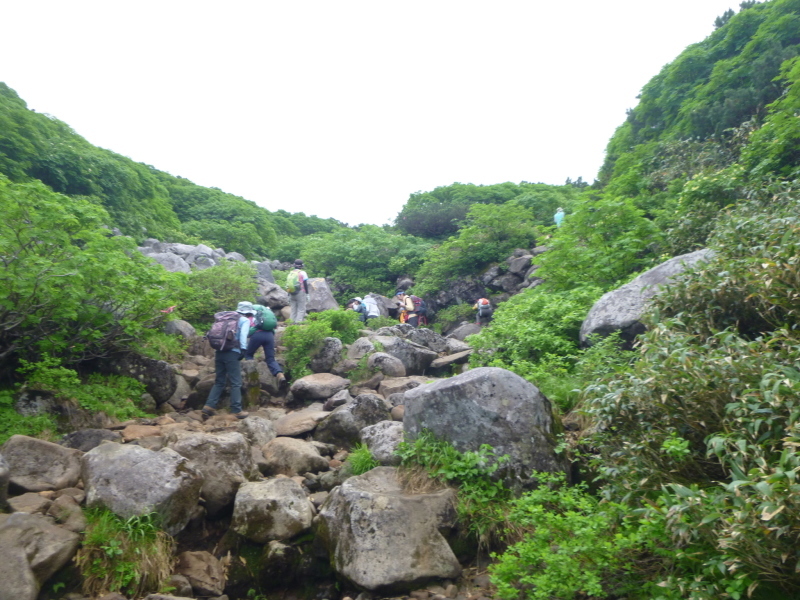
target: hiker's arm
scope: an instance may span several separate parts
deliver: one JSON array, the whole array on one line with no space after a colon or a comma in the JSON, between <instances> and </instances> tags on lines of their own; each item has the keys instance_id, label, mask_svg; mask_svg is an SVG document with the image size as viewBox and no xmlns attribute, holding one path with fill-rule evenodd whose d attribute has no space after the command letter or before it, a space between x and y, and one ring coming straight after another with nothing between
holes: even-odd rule
<instances>
[{"instance_id":1,"label":"hiker's arm","mask_svg":"<svg viewBox=\"0 0 800 600\"><path fill-rule=\"evenodd\" d=\"M250 330L250 320L246 317L241 317L239 320L239 339L240 349L243 353L246 349L248 344L248 334Z\"/></svg>"}]
</instances>

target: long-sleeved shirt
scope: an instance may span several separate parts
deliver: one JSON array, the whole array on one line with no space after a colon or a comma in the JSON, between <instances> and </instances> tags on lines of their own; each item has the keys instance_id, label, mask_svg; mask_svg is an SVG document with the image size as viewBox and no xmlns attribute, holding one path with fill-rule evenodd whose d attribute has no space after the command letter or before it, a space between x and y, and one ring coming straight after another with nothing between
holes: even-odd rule
<instances>
[{"instance_id":1,"label":"long-sleeved shirt","mask_svg":"<svg viewBox=\"0 0 800 600\"><path fill-rule=\"evenodd\" d=\"M248 334L250 329L251 321L245 316L240 316L240 317L237 323L237 332L239 340L239 348L233 348L233 351L238 353L246 350L248 342Z\"/></svg>"}]
</instances>

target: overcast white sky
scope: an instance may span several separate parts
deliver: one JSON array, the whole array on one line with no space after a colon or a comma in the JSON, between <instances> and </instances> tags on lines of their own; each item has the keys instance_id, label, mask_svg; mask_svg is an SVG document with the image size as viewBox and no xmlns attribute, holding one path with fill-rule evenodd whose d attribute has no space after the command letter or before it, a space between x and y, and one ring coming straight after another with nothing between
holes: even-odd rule
<instances>
[{"instance_id":1,"label":"overcast white sky","mask_svg":"<svg viewBox=\"0 0 800 600\"><path fill-rule=\"evenodd\" d=\"M250 199L267 208L331 217L350 223L390 223L411 193L457 182L481 184L528 181L561 184L569 177L593 181L603 160L606 144L644 84L686 47L712 33L714 19L730 7L738 10L739 0L554 0L502 1L438 0L391 2L352 0L189 2L168 0L28 1L4 4L0 54L0 77L34 109L59 118L92 143L170 173Z\"/></svg>"}]
</instances>

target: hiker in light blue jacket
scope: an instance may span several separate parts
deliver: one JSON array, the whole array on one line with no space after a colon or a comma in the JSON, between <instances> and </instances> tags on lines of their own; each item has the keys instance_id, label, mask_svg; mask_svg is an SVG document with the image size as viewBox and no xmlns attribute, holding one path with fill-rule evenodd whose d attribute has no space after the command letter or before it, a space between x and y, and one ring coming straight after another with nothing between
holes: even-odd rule
<instances>
[{"instance_id":1,"label":"hiker in light blue jacket","mask_svg":"<svg viewBox=\"0 0 800 600\"><path fill-rule=\"evenodd\" d=\"M560 206L554 216L554 221L557 227L561 227L560 226L565 216L565 212L564 211Z\"/></svg>"}]
</instances>

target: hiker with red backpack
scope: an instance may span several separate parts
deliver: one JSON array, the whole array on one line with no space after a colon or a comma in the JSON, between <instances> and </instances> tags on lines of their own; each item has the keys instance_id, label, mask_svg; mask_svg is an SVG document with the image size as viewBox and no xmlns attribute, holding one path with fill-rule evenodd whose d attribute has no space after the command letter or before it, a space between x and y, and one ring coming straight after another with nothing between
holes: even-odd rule
<instances>
[{"instance_id":1,"label":"hiker with red backpack","mask_svg":"<svg viewBox=\"0 0 800 600\"><path fill-rule=\"evenodd\" d=\"M493 308L489 300L485 298L479 298L473 307L473 309L477 311L475 323L481 326L487 325L491 322L493 315Z\"/></svg>"},{"instance_id":2,"label":"hiker with red backpack","mask_svg":"<svg viewBox=\"0 0 800 600\"><path fill-rule=\"evenodd\" d=\"M241 388L242 384L241 368L239 362L244 358L251 324L249 316L253 316L256 311L252 303L244 301L238 304L236 311L222 311L214 315L214 323L206 336L211 347L215 349L215 381L202 412L205 417L213 416L226 384L226 380L230 382L230 412L240 419L246 418L250 414L242 410Z\"/></svg>"},{"instance_id":3,"label":"hiker with red backpack","mask_svg":"<svg viewBox=\"0 0 800 600\"><path fill-rule=\"evenodd\" d=\"M400 310L406 313L405 322L417 328L421 323L427 325L427 309L424 300L416 296L409 294L402 290L397 290L395 297L398 301Z\"/></svg>"}]
</instances>

